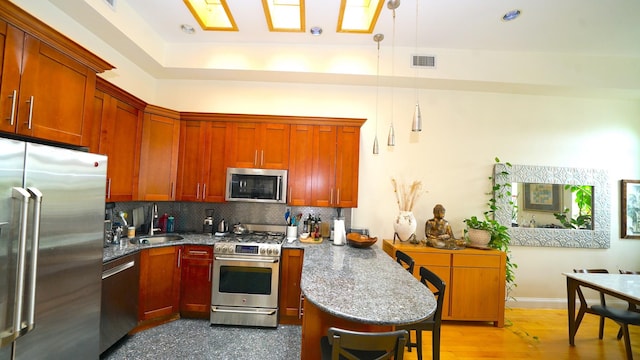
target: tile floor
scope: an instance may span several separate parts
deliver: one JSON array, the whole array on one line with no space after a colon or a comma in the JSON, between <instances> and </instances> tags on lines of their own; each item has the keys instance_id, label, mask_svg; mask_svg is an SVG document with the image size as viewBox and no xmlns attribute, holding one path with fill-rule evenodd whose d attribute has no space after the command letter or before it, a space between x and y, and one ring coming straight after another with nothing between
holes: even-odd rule
<instances>
[{"instance_id":1,"label":"tile floor","mask_svg":"<svg viewBox=\"0 0 640 360\"><path fill-rule=\"evenodd\" d=\"M166 359L221 360L300 360L301 336L301 326L281 325L274 329L268 328L257 328L222 326L210 326L208 320L180 319L126 337L102 354L100 360L138 360L147 359L162 360Z\"/></svg>"}]
</instances>

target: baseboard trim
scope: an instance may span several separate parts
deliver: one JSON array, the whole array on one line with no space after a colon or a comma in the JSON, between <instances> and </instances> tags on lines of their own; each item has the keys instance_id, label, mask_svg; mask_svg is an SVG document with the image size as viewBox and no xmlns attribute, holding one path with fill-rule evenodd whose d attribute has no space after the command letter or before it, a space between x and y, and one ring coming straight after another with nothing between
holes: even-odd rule
<instances>
[{"instance_id":1,"label":"baseboard trim","mask_svg":"<svg viewBox=\"0 0 640 360\"><path fill-rule=\"evenodd\" d=\"M536 309L567 309L567 298L544 298L522 297L514 299L509 299L506 303L507 308ZM613 305L617 307L626 308L629 303L613 298L607 296L607 305ZM588 304L595 304L599 303L599 299L587 299ZM576 306L579 306L578 302Z\"/></svg>"}]
</instances>

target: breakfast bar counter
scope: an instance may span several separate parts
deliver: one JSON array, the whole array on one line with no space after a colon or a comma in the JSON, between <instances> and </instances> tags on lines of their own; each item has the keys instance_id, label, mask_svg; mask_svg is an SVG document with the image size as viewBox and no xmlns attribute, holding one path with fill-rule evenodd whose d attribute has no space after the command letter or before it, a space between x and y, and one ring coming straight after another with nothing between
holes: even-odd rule
<instances>
[{"instance_id":1,"label":"breakfast bar counter","mask_svg":"<svg viewBox=\"0 0 640 360\"><path fill-rule=\"evenodd\" d=\"M323 244L304 246L304 259L302 271L301 289L305 297L302 333L302 359L319 359L320 340L330 326L359 331L387 331L398 325L415 323L425 319L432 315L436 307L436 301L430 290L399 265L376 245L366 248L354 248L350 246L335 246L326 240Z\"/></svg>"}]
</instances>

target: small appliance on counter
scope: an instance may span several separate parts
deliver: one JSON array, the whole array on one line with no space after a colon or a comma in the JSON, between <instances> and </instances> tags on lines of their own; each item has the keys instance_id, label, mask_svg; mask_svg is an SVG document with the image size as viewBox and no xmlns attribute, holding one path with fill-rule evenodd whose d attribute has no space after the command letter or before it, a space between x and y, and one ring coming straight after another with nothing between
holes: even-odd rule
<instances>
[{"instance_id":1,"label":"small appliance on counter","mask_svg":"<svg viewBox=\"0 0 640 360\"><path fill-rule=\"evenodd\" d=\"M206 209L206 214L205 218L203 222L203 228L202 232L206 234L213 234L214 230L213 221L213 214L214 210L212 209Z\"/></svg>"}]
</instances>

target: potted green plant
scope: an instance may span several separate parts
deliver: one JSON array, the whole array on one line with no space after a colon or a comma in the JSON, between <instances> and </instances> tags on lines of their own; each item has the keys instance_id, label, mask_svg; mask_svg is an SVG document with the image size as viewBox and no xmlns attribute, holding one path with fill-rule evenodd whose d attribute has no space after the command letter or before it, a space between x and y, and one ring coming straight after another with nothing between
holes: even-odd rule
<instances>
[{"instance_id":1,"label":"potted green plant","mask_svg":"<svg viewBox=\"0 0 640 360\"><path fill-rule=\"evenodd\" d=\"M471 233L482 232L488 233L489 239L485 246L495 249L506 252L506 272L507 294L511 288L517 286L515 283L515 270L518 265L512 262L509 250L509 246L511 238L508 232L509 228L495 220L495 214L498 209L497 200L505 197L509 197L508 204L515 208L516 204L511 199L511 183L507 181L496 181L495 177L491 176L489 178L492 183L490 197L487 202L488 210L484 212L482 219L475 216L462 220L468 226L464 233L473 245L478 241L470 239L476 235ZM510 175L508 171L512 165L507 162L503 163L507 169L495 175L503 178ZM495 157L495 164L500 163L499 158Z\"/></svg>"}]
</instances>

